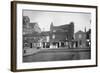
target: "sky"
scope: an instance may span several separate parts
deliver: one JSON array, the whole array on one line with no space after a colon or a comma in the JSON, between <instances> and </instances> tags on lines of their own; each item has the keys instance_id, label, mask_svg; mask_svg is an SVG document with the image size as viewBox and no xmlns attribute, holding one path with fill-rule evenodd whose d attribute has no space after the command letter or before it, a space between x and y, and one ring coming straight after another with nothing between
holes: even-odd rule
<instances>
[{"instance_id":1,"label":"sky","mask_svg":"<svg viewBox=\"0 0 100 73\"><path fill-rule=\"evenodd\" d=\"M29 10L23 10L23 16L28 16L30 18L30 22L33 23L35 22L38 23L38 24L41 29L41 31L49 31L50 29L50 27L52 21L54 26L58 26L68 24L71 22L74 22L74 33L78 32L80 30L85 31L85 26L87 31L89 31L87 30L91 28L90 19L91 21L91 14L90 13L86 13L72 12L61 12L47 11L43 11Z\"/></svg>"}]
</instances>

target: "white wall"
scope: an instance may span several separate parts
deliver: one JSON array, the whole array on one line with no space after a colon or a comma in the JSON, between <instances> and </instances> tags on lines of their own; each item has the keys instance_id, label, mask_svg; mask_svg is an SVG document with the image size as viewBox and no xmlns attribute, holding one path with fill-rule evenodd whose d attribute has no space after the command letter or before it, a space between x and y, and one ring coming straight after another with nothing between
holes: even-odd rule
<instances>
[{"instance_id":1,"label":"white wall","mask_svg":"<svg viewBox=\"0 0 100 73\"><path fill-rule=\"evenodd\" d=\"M0 0L0 73L12 73L10 70L10 33L11 35L10 31L11 27L10 29L10 7L11 9L10 5L10 1L12 0ZM68 69L52 70L40 71L36 71L33 73L88 73L86 72L95 73L99 73L100 71L100 65L99 66L99 67L83 68L72 69ZM31 0L34 1L47 2L58 3L62 3L73 4L77 4L92 5L97 5L100 7L100 6L99 6L100 2L99 0ZM98 28L99 28L98 31L100 31L100 25L98 25ZM98 38L98 43L100 43L100 38ZM98 47L98 53L99 51L100 52L99 48L100 48L99 44ZM34 72L32 71L30 72L25 72L28 73L32 73ZM98 37L100 37L100 33L98 33ZM100 58L100 57L99 57L99 60L100 61ZM100 20L99 22L98 24L100 23ZM99 11L98 14L100 11L100 9ZM99 55L100 56L100 54L100 53L99 54ZM98 15L99 17L99 14ZM99 21L99 18L98 19Z\"/></svg>"}]
</instances>

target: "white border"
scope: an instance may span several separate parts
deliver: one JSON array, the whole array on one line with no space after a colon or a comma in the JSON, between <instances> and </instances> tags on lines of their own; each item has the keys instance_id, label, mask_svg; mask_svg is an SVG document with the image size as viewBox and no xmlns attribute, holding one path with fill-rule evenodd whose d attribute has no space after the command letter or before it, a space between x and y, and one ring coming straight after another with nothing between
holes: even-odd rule
<instances>
[{"instance_id":1,"label":"white border","mask_svg":"<svg viewBox=\"0 0 100 73\"><path fill-rule=\"evenodd\" d=\"M55 67L74 66L90 65L95 65L96 63L96 59L95 61L96 55L96 19L95 21L96 17L95 19L96 15L96 11L95 8L88 8L72 7L67 7L53 6L37 5L21 4L17 4L17 69L30 69L34 68L32 69L39 68L46 68ZM37 10L42 10L57 11L63 11L78 12L86 12L91 13L91 30L92 28L91 33L91 43L92 41L91 46L92 44L91 51L91 60L79 60L75 61L77 60L71 61L58 61L54 62L56 61L50 62L40 62L24 63L22 61L22 9Z\"/></svg>"}]
</instances>

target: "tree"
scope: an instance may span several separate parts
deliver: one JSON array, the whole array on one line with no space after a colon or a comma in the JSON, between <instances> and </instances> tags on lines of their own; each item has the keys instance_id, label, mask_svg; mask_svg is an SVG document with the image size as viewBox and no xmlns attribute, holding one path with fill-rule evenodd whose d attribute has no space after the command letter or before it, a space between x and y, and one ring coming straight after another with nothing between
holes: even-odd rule
<instances>
[{"instance_id":1,"label":"tree","mask_svg":"<svg viewBox=\"0 0 100 73\"><path fill-rule=\"evenodd\" d=\"M23 16L23 26L24 28L28 26L30 22L30 20L28 16Z\"/></svg>"},{"instance_id":2,"label":"tree","mask_svg":"<svg viewBox=\"0 0 100 73\"><path fill-rule=\"evenodd\" d=\"M89 29L86 33L86 39L90 39L91 35L91 29Z\"/></svg>"}]
</instances>

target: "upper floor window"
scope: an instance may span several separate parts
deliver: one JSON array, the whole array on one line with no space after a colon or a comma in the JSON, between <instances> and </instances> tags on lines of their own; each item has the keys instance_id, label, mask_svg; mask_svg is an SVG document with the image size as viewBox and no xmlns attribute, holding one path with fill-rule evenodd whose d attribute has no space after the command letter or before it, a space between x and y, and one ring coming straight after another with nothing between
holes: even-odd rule
<instances>
[{"instance_id":1,"label":"upper floor window","mask_svg":"<svg viewBox=\"0 0 100 73\"><path fill-rule=\"evenodd\" d=\"M83 35L79 34L79 38L82 38L82 36Z\"/></svg>"},{"instance_id":2,"label":"upper floor window","mask_svg":"<svg viewBox=\"0 0 100 73\"><path fill-rule=\"evenodd\" d=\"M56 30L53 30L53 32L56 32Z\"/></svg>"},{"instance_id":3,"label":"upper floor window","mask_svg":"<svg viewBox=\"0 0 100 73\"><path fill-rule=\"evenodd\" d=\"M55 39L55 35L53 33L52 38Z\"/></svg>"},{"instance_id":4,"label":"upper floor window","mask_svg":"<svg viewBox=\"0 0 100 73\"><path fill-rule=\"evenodd\" d=\"M66 40L68 40L68 34L66 37Z\"/></svg>"},{"instance_id":5,"label":"upper floor window","mask_svg":"<svg viewBox=\"0 0 100 73\"><path fill-rule=\"evenodd\" d=\"M49 42L49 36L47 36L47 42Z\"/></svg>"}]
</instances>

